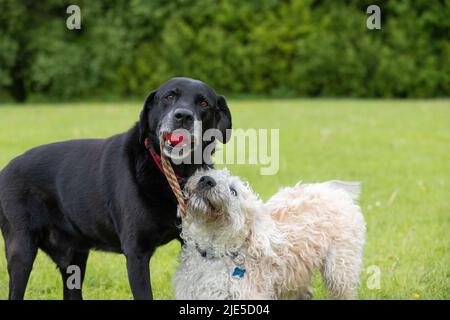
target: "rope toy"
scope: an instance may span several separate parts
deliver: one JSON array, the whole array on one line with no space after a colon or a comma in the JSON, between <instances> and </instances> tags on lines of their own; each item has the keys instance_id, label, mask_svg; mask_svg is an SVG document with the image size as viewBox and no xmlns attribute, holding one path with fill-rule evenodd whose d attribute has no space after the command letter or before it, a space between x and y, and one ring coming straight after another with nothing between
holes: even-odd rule
<instances>
[{"instance_id":1,"label":"rope toy","mask_svg":"<svg viewBox=\"0 0 450 320\"><path fill-rule=\"evenodd\" d=\"M182 192L178 179L171 165L170 159L164 154L163 149L163 144L162 141L160 145L161 155L161 159L163 172L171 188L177 199L179 204L179 208L181 217L183 217L185 213L186 208L185 199Z\"/></svg>"},{"instance_id":2,"label":"rope toy","mask_svg":"<svg viewBox=\"0 0 450 320\"><path fill-rule=\"evenodd\" d=\"M150 154L158 168L163 173L167 180L179 204L180 216L183 217L185 213L185 206L186 208L185 199L178 179L179 177L175 173L171 165L170 159L164 154L163 149L163 140L162 138L160 144L161 156L156 153L152 147L147 137L144 142L145 143L145 147L149 150Z\"/></svg>"}]
</instances>

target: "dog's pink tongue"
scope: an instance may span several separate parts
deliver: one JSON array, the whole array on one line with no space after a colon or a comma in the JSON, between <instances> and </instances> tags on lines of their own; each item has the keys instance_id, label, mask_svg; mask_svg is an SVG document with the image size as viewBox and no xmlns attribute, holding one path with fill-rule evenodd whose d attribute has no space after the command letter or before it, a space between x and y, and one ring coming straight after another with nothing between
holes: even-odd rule
<instances>
[{"instance_id":1,"label":"dog's pink tongue","mask_svg":"<svg viewBox=\"0 0 450 320\"><path fill-rule=\"evenodd\" d=\"M181 143L185 141L186 140L187 141L186 137L183 134L175 132L173 132L168 134L167 138L170 142L172 146L176 146ZM183 143L185 144L187 142Z\"/></svg>"}]
</instances>

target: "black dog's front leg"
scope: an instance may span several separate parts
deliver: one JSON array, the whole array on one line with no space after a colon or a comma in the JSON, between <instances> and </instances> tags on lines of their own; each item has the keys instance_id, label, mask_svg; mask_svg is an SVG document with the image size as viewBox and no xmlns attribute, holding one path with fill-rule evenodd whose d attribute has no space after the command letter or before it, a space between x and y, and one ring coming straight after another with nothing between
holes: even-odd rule
<instances>
[{"instance_id":1,"label":"black dog's front leg","mask_svg":"<svg viewBox=\"0 0 450 320\"><path fill-rule=\"evenodd\" d=\"M150 275L150 268L149 263L151 254L138 254L132 253L130 254L126 254L127 270L128 274L129 282L134 299L139 300L149 300L153 299L151 286Z\"/></svg>"}]
</instances>

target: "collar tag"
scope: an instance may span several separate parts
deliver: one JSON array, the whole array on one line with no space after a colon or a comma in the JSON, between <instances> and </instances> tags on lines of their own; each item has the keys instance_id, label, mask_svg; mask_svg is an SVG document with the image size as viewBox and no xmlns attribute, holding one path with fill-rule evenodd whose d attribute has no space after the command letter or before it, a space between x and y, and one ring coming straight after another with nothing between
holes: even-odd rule
<instances>
[{"instance_id":1,"label":"collar tag","mask_svg":"<svg viewBox=\"0 0 450 320\"><path fill-rule=\"evenodd\" d=\"M246 272L246 269L245 268L241 268L237 266L236 266L232 274L233 277L239 278L243 278Z\"/></svg>"}]
</instances>

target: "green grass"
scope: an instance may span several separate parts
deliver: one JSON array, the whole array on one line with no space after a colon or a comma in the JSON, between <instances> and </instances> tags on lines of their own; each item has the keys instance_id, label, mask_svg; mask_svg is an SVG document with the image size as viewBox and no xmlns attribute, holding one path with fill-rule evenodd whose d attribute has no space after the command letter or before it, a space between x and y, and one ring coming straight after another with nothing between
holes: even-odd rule
<instances>
[{"instance_id":1,"label":"green grass","mask_svg":"<svg viewBox=\"0 0 450 320\"><path fill-rule=\"evenodd\" d=\"M257 165L239 165L227 166L236 174L248 179L256 191L265 199L285 185L291 185L300 180L308 182L331 179L358 180L364 182L361 203L367 223L367 244L365 250L365 268L376 265L380 271L380 289L369 289L370 273L363 271L360 299L450 299L450 293L450 102L446 100L422 101L307 100L255 100L251 101L230 101L235 128L280 128L280 169L276 176L261 176ZM0 168L14 157L31 147L54 141L85 137L105 137L126 130L136 120L140 107L139 103L110 104L79 103L56 105L39 104L22 106L8 105L0 107ZM130 299L124 256L92 251L88 263L84 294L86 299ZM54 265L42 252L36 259L26 295L26 299L58 299L62 298L60 277ZM158 250L151 263L153 291L157 299L172 298L171 278L176 268L179 243L173 242ZM7 274L2 240L0 246L0 299L7 299ZM314 280L315 298L327 298L319 276Z\"/></svg>"}]
</instances>

